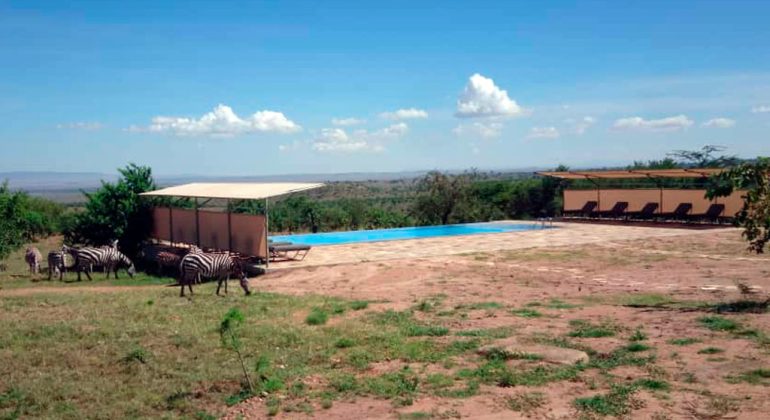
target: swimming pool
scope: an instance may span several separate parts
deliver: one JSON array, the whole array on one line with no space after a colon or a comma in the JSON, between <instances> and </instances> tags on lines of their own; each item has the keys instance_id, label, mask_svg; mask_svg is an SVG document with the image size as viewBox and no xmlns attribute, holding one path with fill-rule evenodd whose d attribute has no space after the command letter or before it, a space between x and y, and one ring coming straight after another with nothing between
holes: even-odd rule
<instances>
[{"instance_id":1,"label":"swimming pool","mask_svg":"<svg viewBox=\"0 0 770 420\"><path fill-rule=\"evenodd\" d=\"M431 226L368 230L333 232L321 233L271 236L270 239L275 242L290 242L294 244L310 245L314 246L398 240L451 236L535 230L551 228L537 223L493 222L477 223Z\"/></svg>"}]
</instances>

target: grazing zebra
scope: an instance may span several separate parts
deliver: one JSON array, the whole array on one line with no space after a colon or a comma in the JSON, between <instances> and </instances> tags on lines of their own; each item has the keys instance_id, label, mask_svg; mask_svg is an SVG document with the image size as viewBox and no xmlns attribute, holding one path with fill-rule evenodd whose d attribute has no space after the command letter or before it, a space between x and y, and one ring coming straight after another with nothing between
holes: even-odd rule
<instances>
[{"instance_id":1,"label":"grazing zebra","mask_svg":"<svg viewBox=\"0 0 770 420\"><path fill-rule=\"evenodd\" d=\"M52 278L52 275L58 274L60 282L63 278L63 274L66 270L66 255L68 252L68 247L64 244L61 249L56 251L50 251L47 256L48 266L48 278L49 282Z\"/></svg>"},{"instance_id":2,"label":"grazing zebra","mask_svg":"<svg viewBox=\"0 0 770 420\"><path fill-rule=\"evenodd\" d=\"M42 255L39 250L35 247L27 247L25 254L25 260L29 267L30 274L35 274L39 273L40 269L40 264L42 260Z\"/></svg>"},{"instance_id":3,"label":"grazing zebra","mask_svg":"<svg viewBox=\"0 0 770 420\"><path fill-rule=\"evenodd\" d=\"M136 270L130 259L120 252L113 248L91 248L87 247L77 250L76 255L76 262L75 266L78 274L78 281L81 281L81 272L85 272L88 279L92 280L89 273L94 265L105 267L108 279L111 271L114 271L115 279L118 279L118 269L121 267L127 267L127 274L132 277Z\"/></svg>"},{"instance_id":4,"label":"grazing zebra","mask_svg":"<svg viewBox=\"0 0 770 420\"><path fill-rule=\"evenodd\" d=\"M192 283L201 277L218 279L218 284L216 292L218 296L223 282L225 286L225 294L227 294L227 284L231 275L237 276L240 280L240 284L246 295L250 295L251 293L248 287L248 281L243 271L240 260L228 254L196 253L188 253L182 260L180 266L180 296L184 297L184 289L186 284L191 294L193 293L192 288Z\"/></svg>"}]
</instances>

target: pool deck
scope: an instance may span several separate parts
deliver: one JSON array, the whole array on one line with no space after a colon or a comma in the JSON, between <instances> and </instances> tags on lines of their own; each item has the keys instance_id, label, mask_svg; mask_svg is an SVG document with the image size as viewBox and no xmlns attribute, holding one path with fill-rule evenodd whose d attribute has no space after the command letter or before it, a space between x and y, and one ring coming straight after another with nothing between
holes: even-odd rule
<instances>
[{"instance_id":1,"label":"pool deck","mask_svg":"<svg viewBox=\"0 0 770 420\"><path fill-rule=\"evenodd\" d=\"M554 229L533 230L498 233L451 236L417 239L320 246L314 246L303 261L283 261L270 264L270 270L288 269L292 268L402 259L408 260L429 257L490 252L531 248L558 247L596 243L609 243L659 237L706 234L715 231L660 227L649 227L572 223L553 223Z\"/></svg>"}]
</instances>

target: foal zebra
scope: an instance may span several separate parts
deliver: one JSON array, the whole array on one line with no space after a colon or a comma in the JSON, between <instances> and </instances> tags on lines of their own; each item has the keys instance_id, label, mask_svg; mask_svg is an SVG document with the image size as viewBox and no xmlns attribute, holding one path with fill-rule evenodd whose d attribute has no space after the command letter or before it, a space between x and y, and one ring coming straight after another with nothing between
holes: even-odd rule
<instances>
[{"instance_id":1,"label":"foal zebra","mask_svg":"<svg viewBox=\"0 0 770 420\"><path fill-rule=\"evenodd\" d=\"M180 264L180 296L183 297L185 285L187 285L191 294L193 293L192 284L195 280L204 277L217 279L218 283L216 293L218 296L223 282L225 286L225 292L227 295L227 284L231 275L239 276L240 284L246 295L250 295L251 293L248 287L248 281L243 271L241 263L237 258L226 254L200 253L196 252L185 255Z\"/></svg>"},{"instance_id":2,"label":"foal zebra","mask_svg":"<svg viewBox=\"0 0 770 420\"><path fill-rule=\"evenodd\" d=\"M42 260L42 255L39 250L35 247L27 247L25 254L25 260L29 267L30 274L35 274L39 273L40 269L40 264Z\"/></svg>"},{"instance_id":3,"label":"foal zebra","mask_svg":"<svg viewBox=\"0 0 770 420\"><path fill-rule=\"evenodd\" d=\"M56 251L50 251L47 256L48 266L48 280L50 281L53 275L58 273L60 282L63 278L63 274L66 270L66 258L65 256L68 252L68 247L64 244L61 249Z\"/></svg>"},{"instance_id":4,"label":"foal zebra","mask_svg":"<svg viewBox=\"0 0 770 420\"><path fill-rule=\"evenodd\" d=\"M76 262L75 266L78 274L78 281L81 281L81 272L85 272L87 278L91 281L90 271L94 265L104 267L107 274L108 279L111 271L114 271L115 279L118 279L118 269L121 267L127 267L127 273L131 278L135 273L135 268L130 259L120 252L113 248L93 248L87 247L76 250Z\"/></svg>"}]
</instances>

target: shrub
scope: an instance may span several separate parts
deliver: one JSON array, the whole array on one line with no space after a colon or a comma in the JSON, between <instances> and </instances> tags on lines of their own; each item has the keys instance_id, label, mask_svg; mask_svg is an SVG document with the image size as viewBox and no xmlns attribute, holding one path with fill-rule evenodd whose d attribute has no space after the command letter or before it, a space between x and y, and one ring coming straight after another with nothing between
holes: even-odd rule
<instances>
[{"instance_id":1,"label":"shrub","mask_svg":"<svg viewBox=\"0 0 770 420\"><path fill-rule=\"evenodd\" d=\"M325 324L328 320L328 314L323 310L319 308L313 308L304 321L309 325L321 325Z\"/></svg>"}]
</instances>

